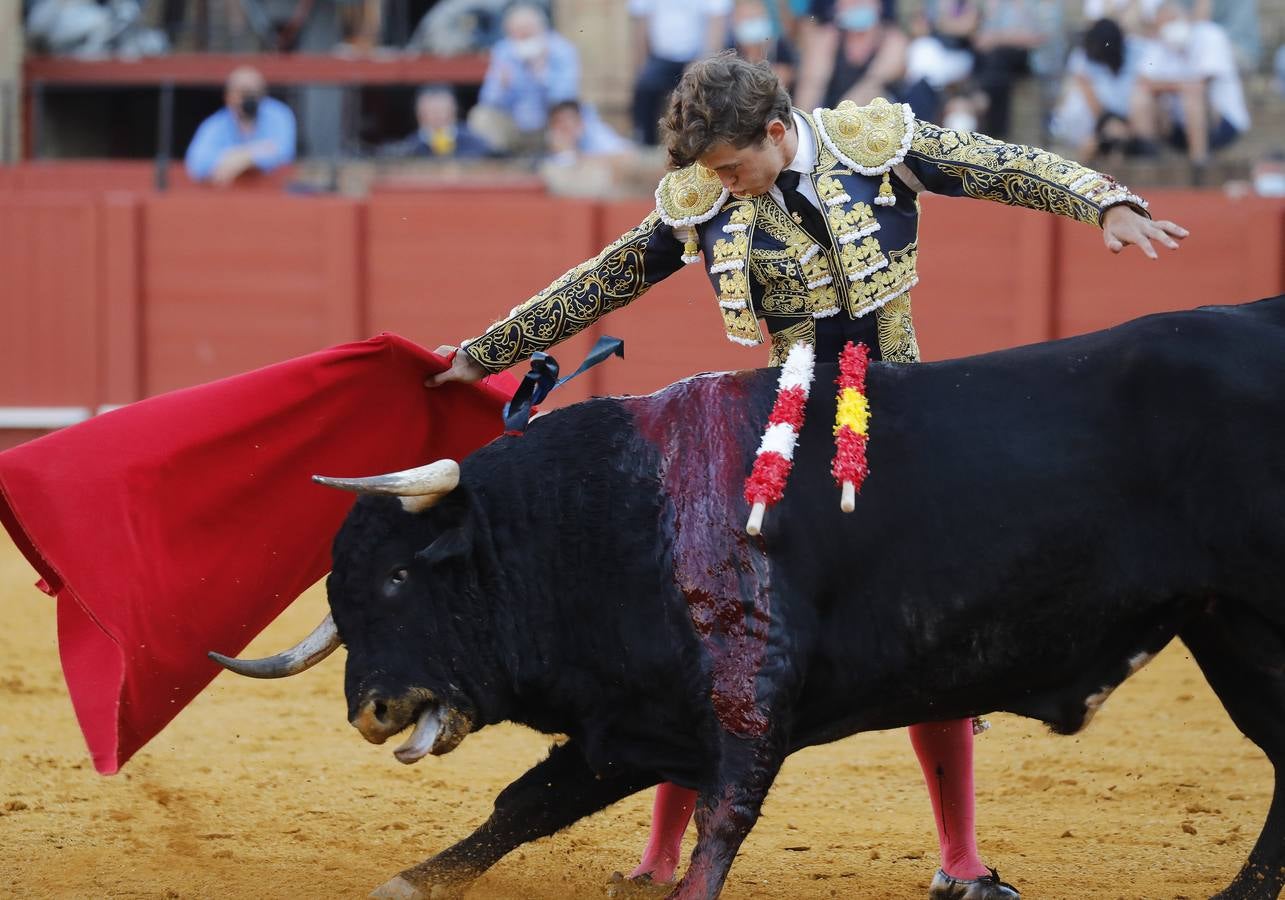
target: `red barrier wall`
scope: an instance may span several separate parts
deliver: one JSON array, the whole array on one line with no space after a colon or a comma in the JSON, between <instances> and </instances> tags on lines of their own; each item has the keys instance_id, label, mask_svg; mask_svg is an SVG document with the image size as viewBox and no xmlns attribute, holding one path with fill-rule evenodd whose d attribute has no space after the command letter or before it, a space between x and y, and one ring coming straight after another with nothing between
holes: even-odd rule
<instances>
[{"instance_id":1,"label":"red barrier wall","mask_svg":"<svg viewBox=\"0 0 1285 900\"><path fill-rule=\"evenodd\" d=\"M96 407L99 394L99 362L101 258L100 207L94 197L85 194L48 192L39 194L0 195L0 343L0 406L61 407Z\"/></svg>"},{"instance_id":2,"label":"red barrier wall","mask_svg":"<svg viewBox=\"0 0 1285 900\"><path fill-rule=\"evenodd\" d=\"M434 194L379 194L368 200L366 270L367 332L395 331L431 347L475 336L571 267L597 251L596 205L588 202L527 196L507 197ZM594 382L588 375L560 392L562 403L583 399L591 394ZM566 362L583 357L594 335L583 335L563 346L558 358Z\"/></svg>"},{"instance_id":3,"label":"red barrier wall","mask_svg":"<svg viewBox=\"0 0 1285 900\"><path fill-rule=\"evenodd\" d=\"M156 167L154 161L144 160L41 160L0 167L0 189L32 191L126 191L149 192L155 187ZM238 180L234 189L237 194L252 190L269 190L279 197L281 190L297 175L294 166L285 166L270 173L249 173ZM189 179L181 161L172 161L167 168L168 188L172 190L193 190L214 193L226 190L197 183Z\"/></svg>"},{"instance_id":4,"label":"red barrier wall","mask_svg":"<svg viewBox=\"0 0 1285 900\"><path fill-rule=\"evenodd\" d=\"M1282 201L1258 198L1232 199L1195 191L1173 191L1150 198L1153 217L1175 221L1192 232L1176 253L1160 248L1161 260L1152 261L1131 249L1118 258L1103 252L1101 235L1091 229L1059 228L1057 253L1061 261L1056 282L1058 302L1054 312L1056 334L1064 336L1103 328L1147 313L1212 304L1234 303L1273 295L1285 289L1285 238L1281 235L1285 219Z\"/></svg>"},{"instance_id":5,"label":"red barrier wall","mask_svg":"<svg viewBox=\"0 0 1285 900\"><path fill-rule=\"evenodd\" d=\"M143 392L151 395L251 369L358 338L361 323L363 246L362 205L357 201L327 197L285 198L263 194L218 196L193 193L149 197L144 205L142 230Z\"/></svg>"},{"instance_id":6,"label":"red barrier wall","mask_svg":"<svg viewBox=\"0 0 1285 900\"><path fill-rule=\"evenodd\" d=\"M1061 227L1078 228L1093 233L1088 227L1036 212L977 200L924 196L921 201L919 284L912 292L912 306L923 359L943 359L1049 339L1055 336L1051 314L1056 266L1054 237Z\"/></svg>"},{"instance_id":7,"label":"red barrier wall","mask_svg":"<svg viewBox=\"0 0 1285 900\"><path fill-rule=\"evenodd\" d=\"M20 189L0 189L0 407L98 407L224 376L383 330L397 331L431 346L472 336L647 215L647 202L598 203L533 196L468 195L451 192L378 194L363 200L199 190L158 195L147 191L92 192ZM1158 192L1152 195L1153 213L1185 224L1193 233L1181 250L1150 262L1133 250L1114 258L1093 227L977 201L924 197L919 284L912 297L925 358L954 356L1102 328L1151 311L1254 299L1285 291L1285 203L1260 199L1232 200L1214 193ZM703 266L689 266L556 352L565 367L573 367L603 331L626 339L627 361L601 366L555 395L557 406L594 394L650 391L693 372L762 365L768 352L727 342Z\"/></svg>"}]
</instances>

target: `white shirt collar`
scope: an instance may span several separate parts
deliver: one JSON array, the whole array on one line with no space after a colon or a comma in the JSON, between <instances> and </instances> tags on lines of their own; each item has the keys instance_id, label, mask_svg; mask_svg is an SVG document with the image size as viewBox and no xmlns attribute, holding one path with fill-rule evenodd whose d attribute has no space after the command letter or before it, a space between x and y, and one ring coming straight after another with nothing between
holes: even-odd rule
<instances>
[{"instance_id":1,"label":"white shirt collar","mask_svg":"<svg viewBox=\"0 0 1285 900\"><path fill-rule=\"evenodd\" d=\"M817 164L817 147L809 124L798 111L792 111L795 128L798 135L798 146L793 161L785 168L804 174L811 174Z\"/></svg>"}]
</instances>

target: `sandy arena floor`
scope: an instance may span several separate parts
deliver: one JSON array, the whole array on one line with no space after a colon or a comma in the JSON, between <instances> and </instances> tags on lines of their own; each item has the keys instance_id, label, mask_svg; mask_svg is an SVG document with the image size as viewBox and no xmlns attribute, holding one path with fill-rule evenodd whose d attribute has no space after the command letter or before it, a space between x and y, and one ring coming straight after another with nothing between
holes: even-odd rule
<instances>
[{"instance_id":1,"label":"sandy arena floor","mask_svg":"<svg viewBox=\"0 0 1285 900\"><path fill-rule=\"evenodd\" d=\"M395 761L388 747L368 746L344 721L341 653L295 680L256 682L225 674L116 777L102 778L92 769L62 683L55 643L54 604L30 586L35 576L0 533L0 594L6 626L0 631L0 896L20 898L358 898L396 872L465 835L487 815L495 793L541 757L548 740L524 729L503 726L468 738L455 753L407 767ZM1066 739L1048 735L1039 724L1000 715L978 743L979 818L983 853L1028 898L1204 898L1230 881L1257 835L1269 801L1272 771L1262 755L1230 723L1183 647L1176 644L1116 693L1084 734ZM930 811L905 734L900 731L859 736L791 757L727 884L727 898L923 898L937 863ZM610 872L632 865L645 840L650 794L632 798L561 834L517 850L474 886L470 898L600 897ZM297 603L249 649L269 653L300 638L324 614L324 598L316 589Z\"/></svg>"}]
</instances>

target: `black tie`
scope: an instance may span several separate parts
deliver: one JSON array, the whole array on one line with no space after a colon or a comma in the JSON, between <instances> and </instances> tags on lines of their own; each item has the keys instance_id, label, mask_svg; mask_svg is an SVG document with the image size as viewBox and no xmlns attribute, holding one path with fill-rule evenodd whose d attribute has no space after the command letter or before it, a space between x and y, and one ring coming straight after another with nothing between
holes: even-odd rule
<instances>
[{"instance_id":1,"label":"black tie","mask_svg":"<svg viewBox=\"0 0 1285 900\"><path fill-rule=\"evenodd\" d=\"M796 171L785 169L776 180L776 184L781 190L787 209L817 243L827 250L834 248L822 212L815 206L798 190L801 174Z\"/></svg>"}]
</instances>

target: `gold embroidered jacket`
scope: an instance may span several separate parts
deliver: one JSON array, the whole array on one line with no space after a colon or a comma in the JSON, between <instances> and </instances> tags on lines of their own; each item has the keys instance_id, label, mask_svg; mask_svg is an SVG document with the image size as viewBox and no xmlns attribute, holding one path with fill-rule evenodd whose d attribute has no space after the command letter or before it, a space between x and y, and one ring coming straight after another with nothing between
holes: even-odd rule
<instances>
[{"instance_id":1,"label":"gold embroidered jacket","mask_svg":"<svg viewBox=\"0 0 1285 900\"><path fill-rule=\"evenodd\" d=\"M809 178L821 202L832 249L820 247L771 196L730 197L715 173L697 164L667 174L658 186L656 210L593 258L572 269L464 347L488 371L499 372L576 333L600 317L631 302L684 264L706 260L728 339L751 346L764 341L758 319L765 318L773 335L772 363L779 363L793 341L813 340L830 316L860 317L876 312L881 358L900 362L918 359L907 292L917 283L918 192L980 198L1046 211L1098 226L1106 209L1125 202L1145 213L1146 203L1109 177L1041 149L1005 143L979 134L954 131L915 119L909 106L878 100L863 108L849 102L801 116L812 130L819 159Z\"/></svg>"}]
</instances>

